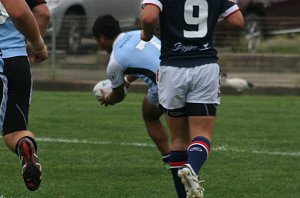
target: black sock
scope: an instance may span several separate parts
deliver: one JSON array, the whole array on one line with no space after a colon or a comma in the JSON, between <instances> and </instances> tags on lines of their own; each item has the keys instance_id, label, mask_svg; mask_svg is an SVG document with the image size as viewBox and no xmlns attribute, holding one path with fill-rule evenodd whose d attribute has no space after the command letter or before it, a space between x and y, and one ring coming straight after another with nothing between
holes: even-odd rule
<instances>
[{"instance_id":1,"label":"black sock","mask_svg":"<svg viewBox=\"0 0 300 198\"><path fill-rule=\"evenodd\" d=\"M184 186L181 181L181 180L178 176L178 169L182 167L181 166L187 163L187 151L185 150L181 151L171 151L170 162L171 170L176 190L178 197L179 198L186 198L186 194Z\"/></svg>"}]
</instances>

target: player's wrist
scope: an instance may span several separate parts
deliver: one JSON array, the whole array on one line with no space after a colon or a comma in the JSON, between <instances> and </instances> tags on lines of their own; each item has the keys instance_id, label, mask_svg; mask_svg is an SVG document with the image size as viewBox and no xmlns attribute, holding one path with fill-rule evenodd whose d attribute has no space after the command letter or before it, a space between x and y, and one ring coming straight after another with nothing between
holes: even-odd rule
<instances>
[{"instance_id":1,"label":"player's wrist","mask_svg":"<svg viewBox=\"0 0 300 198\"><path fill-rule=\"evenodd\" d=\"M43 51L45 47L45 45L44 41L40 35L39 39L33 42L30 42L31 46L34 51Z\"/></svg>"},{"instance_id":2,"label":"player's wrist","mask_svg":"<svg viewBox=\"0 0 300 198\"><path fill-rule=\"evenodd\" d=\"M124 81L129 85L132 83L128 80L127 76L124 76Z\"/></svg>"}]
</instances>

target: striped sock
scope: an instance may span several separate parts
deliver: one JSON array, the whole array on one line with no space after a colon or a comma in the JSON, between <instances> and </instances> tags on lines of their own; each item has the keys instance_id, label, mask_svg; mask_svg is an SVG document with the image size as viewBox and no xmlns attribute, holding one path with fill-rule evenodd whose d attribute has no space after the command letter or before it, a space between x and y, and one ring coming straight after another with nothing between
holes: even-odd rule
<instances>
[{"instance_id":1,"label":"striped sock","mask_svg":"<svg viewBox=\"0 0 300 198\"><path fill-rule=\"evenodd\" d=\"M178 176L178 169L181 168L182 165L186 164L187 158L187 151L185 150L183 151L171 151L170 162L171 170L173 178L173 179L178 197L179 198L186 198L186 194L184 186L181 181L181 180Z\"/></svg>"},{"instance_id":2,"label":"striped sock","mask_svg":"<svg viewBox=\"0 0 300 198\"><path fill-rule=\"evenodd\" d=\"M204 137L200 136L193 138L192 142L188 148L188 165L189 163L197 174L208 157L210 152L210 143L208 139Z\"/></svg>"},{"instance_id":3,"label":"striped sock","mask_svg":"<svg viewBox=\"0 0 300 198\"><path fill-rule=\"evenodd\" d=\"M165 167L167 168L165 169L170 169L170 153L168 153L166 154L161 156Z\"/></svg>"}]
</instances>

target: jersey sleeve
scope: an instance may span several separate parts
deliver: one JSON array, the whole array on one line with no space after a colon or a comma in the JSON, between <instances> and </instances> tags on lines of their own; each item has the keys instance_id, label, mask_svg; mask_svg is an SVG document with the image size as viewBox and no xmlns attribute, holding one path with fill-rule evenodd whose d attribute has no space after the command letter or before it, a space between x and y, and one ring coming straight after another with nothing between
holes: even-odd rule
<instances>
[{"instance_id":1,"label":"jersey sleeve","mask_svg":"<svg viewBox=\"0 0 300 198\"><path fill-rule=\"evenodd\" d=\"M149 4L157 6L160 10L161 12L163 8L162 7L162 2L161 4L160 0L143 0L142 5L142 7L145 5Z\"/></svg>"},{"instance_id":2,"label":"jersey sleeve","mask_svg":"<svg viewBox=\"0 0 300 198\"><path fill-rule=\"evenodd\" d=\"M26 0L26 2L30 8L31 9L32 9L36 6L42 4L46 4L46 1L44 0Z\"/></svg>"},{"instance_id":3,"label":"jersey sleeve","mask_svg":"<svg viewBox=\"0 0 300 198\"><path fill-rule=\"evenodd\" d=\"M112 88L116 88L120 86L124 83L124 72L121 65L119 64L118 64L113 55L113 52L110 58L110 60L107 67L107 76L110 81L111 79L112 84Z\"/></svg>"},{"instance_id":4,"label":"jersey sleeve","mask_svg":"<svg viewBox=\"0 0 300 198\"><path fill-rule=\"evenodd\" d=\"M232 14L240 10L239 9L239 8L236 3L233 2L228 0L222 0L224 1L223 4L224 5L221 16L222 18L226 18Z\"/></svg>"}]
</instances>

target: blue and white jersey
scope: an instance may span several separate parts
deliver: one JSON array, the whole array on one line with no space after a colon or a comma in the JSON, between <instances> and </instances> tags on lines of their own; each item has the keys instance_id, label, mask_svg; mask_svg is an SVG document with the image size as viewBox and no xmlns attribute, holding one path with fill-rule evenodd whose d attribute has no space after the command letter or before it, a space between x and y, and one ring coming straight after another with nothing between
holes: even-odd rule
<instances>
[{"instance_id":1,"label":"blue and white jersey","mask_svg":"<svg viewBox=\"0 0 300 198\"><path fill-rule=\"evenodd\" d=\"M162 50L161 51L161 65L170 65L180 67L190 67L217 62L217 51L214 49L212 35L219 18L225 18L239 10L238 6L234 3L228 0L143 0L143 5L150 4L157 6L160 10L160 26Z\"/></svg>"},{"instance_id":2,"label":"blue and white jersey","mask_svg":"<svg viewBox=\"0 0 300 198\"><path fill-rule=\"evenodd\" d=\"M158 69L160 62L159 58L160 54L160 41L157 37L153 37L150 42L143 42L140 38L141 31L132 31L120 34L113 43L113 47L109 62L107 68L107 73L108 77L112 82L112 88L116 88L120 86L124 83L124 74L132 75L138 77L142 79L151 87L156 86L156 73Z\"/></svg>"},{"instance_id":3,"label":"blue and white jersey","mask_svg":"<svg viewBox=\"0 0 300 198\"><path fill-rule=\"evenodd\" d=\"M2 58L8 58L16 56L27 56L25 41L24 37L15 27L5 9L1 3L0 1L0 49L2 54Z\"/></svg>"}]
</instances>

